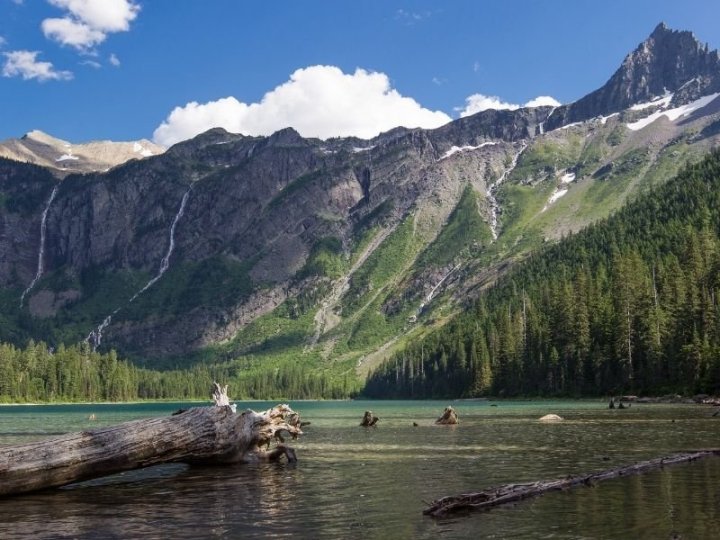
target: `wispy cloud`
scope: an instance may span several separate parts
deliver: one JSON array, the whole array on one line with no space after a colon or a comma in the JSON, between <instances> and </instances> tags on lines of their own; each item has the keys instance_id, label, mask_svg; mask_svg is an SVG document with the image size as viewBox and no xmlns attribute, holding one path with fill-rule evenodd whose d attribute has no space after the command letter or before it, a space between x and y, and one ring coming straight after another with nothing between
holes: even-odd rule
<instances>
[{"instance_id":1,"label":"wispy cloud","mask_svg":"<svg viewBox=\"0 0 720 540\"><path fill-rule=\"evenodd\" d=\"M481 67L481 65L479 61L477 59L473 64L473 72L477 73L480 71Z\"/></svg>"},{"instance_id":2,"label":"wispy cloud","mask_svg":"<svg viewBox=\"0 0 720 540\"><path fill-rule=\"evenodd\" d=\"M7 40L2 36L0 36L0 48L4 47L7 43Z\"/></svg>"},{"instance_id":3,"label":"wispy cloud","mask_svg":"<svg viewBox=\"0 0 720 540\"><path fill-rule=\"evenodd\" d=\"M354 136L369 138L397 126L435 128L452 120L445 112L426 109L413 99L402 95L393 88L387 74L357 69L354 73L346 74L339 67L317 65L295 71L288 81L267 92L258 103L242 103L233 96L202 104L194 102L175 108L154 133L155 141L166 146L194 136L214 127L222 127L232 132L253 135L267 135L286 127L293 127L304 136L326 139L337 136Z\"/></svg>"},{"instance_id":4,"label":"wispy cloud","mask_svg":"<svg viewBox=\"0 0 720 540\"><path fill-rule=\"evenodd\" d=\"M20 77L25 80L36 80L42 82L52 80L69 80L73 78L73 74L68 71L59 71L55 69L52 63L48 62L38 61L37 58L39 51L32 51L21 50L2 53L6 60L2 70L3 77Z\"/></svg>"},{"instance_id":5,"label":"wispy cloud","mask_svg":"<svg viewBox=\"0 0 720 540\"><path fill-rule=\"evenodd\" d=\"M432 83L438 86L441 86L447 83L448 82L446 78L438 77L434 77L430 80L432 80Z\"/></svg>"},{"instance_id":6,"label":"wispy cloud","mask_svg":"<svg viewBox=\"0 0 720 540\"><path fill-rule=\"evenodd\" d=\"M81 62L81 65L87 66L96 69L100 69L102 66L99 62L92 60L85 60Z\"/></svg>"},{"instance_id":7,"label":"wispy cloud","mask_svg":"<svg viewBox=\"0 0 720 540\"><path fill-rule=\"evenodd\" d=\"M432 13L429 11L418 12L403 10L405 9L398 9L395 14L395 19L403 24L410 26L418 23L422 21L431 17Z\"/></svg>"},{"instance_id":8,"label":"wispy cloud","mask_svg":"<svg viewBox=\"0 0 720 540\"><path fill-rule=\"evenodd\" d=\"M522 105L510 103L503 100L497 96L492 96L481 94L474 94L465 99L465 107L456 107L454 110L459 113L461 117L469 116L488 109L501 110L515 110L523 107L558 106L562 104L550 96L539 96L529 101Z\"/></svg>"},{"instance_id":9,"label":"wispy cloud","mask_svg":"<svg viewBox=\"0 0 720 540\"><path fill-rule=\"evenodd\" d=\"M113 53L109 55L109 61L112 66L118 67L122 64L121 63L118 57Z\"/></svg>"},{"instance_id":10,"label":"wispy cloud","mask_svg":"<svg viewBox=\"0 0 720 540\"><path fill-rule=\"evenodd\" d=\"M48 18L42 21L41 27L46 37L63 45L72 47L83 53L90 52L96 46L104 41L109 33L124 32L130 30L130 24L138 15L141 8L134 0L47 0L50 4L66 11L65 15L60 18Z\"/></svg>"}]
</instances>

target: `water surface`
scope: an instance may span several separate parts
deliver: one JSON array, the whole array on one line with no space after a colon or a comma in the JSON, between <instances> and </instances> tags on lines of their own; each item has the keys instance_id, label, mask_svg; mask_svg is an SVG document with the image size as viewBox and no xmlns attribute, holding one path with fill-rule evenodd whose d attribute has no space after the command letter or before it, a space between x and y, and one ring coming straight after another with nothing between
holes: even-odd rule
<instances>
[{"instance_id":1,"label":"water surface","mask_svg":"<svg viewBox=\"0 0 720 540\"><path fill-rule=\"evenodd\" d=\"M629 410L608 410L603 402L580 401L502 402L465 401L452 403L460 414L460 426L434 426L433 421L449 402L431 401L405 402L300 402L290 403L311 424L295 444L300 462L203 468L168 465L123 474L67 488L0 500L0 538L342 538L381 539L422 538L716 539L720 530L720 458L712 458L655 472L548 495L496 510L438 521L422 515L423 503L442 496L480 490L497 484L556 478L599 470L688 449L720 447L720 418L712 418L708 407L685 405L635 405ZM30 406L0 407L0 444L16 443L138 418L167 415L184 404ZM357 425L368 408L381 418L377 428L364 429ZM543 424L536 420L549 412L566 418L562 423ZM275 403L252 402L238 405L262 411Z\"/></svg>"}]
</instances>

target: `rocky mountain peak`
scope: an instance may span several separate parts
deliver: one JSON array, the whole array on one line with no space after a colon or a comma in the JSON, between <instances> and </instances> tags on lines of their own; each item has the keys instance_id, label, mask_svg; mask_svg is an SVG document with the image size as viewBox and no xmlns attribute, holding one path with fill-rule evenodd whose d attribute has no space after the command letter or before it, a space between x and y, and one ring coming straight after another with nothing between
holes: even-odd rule
<instances>
[{"instance_id":1,"label":"rocky mountain peak","mask_svg":"<svg viewBox=\"0 0 720 540\"><path fill-rule=\"evenodd\" d=\"M636 49L626 56L620 67L602 87L571 104L555 112L551 128L567 123L582 121L598 116L621 111L635 104L649 101L658 96L674 92L673 104L679 105L720 90L720 57L717 52L699 41L692 32L673 30L662 21L644 41L639 44Z\"/></svg>"}]
</instances>

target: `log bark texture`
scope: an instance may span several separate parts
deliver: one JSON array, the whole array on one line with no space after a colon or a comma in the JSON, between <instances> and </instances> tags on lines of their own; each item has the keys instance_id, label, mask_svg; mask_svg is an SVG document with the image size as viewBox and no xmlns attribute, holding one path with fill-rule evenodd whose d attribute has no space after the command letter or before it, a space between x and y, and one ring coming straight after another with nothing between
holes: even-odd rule
<instances>
[{"instance_id":1,"label":"log bark texture","mask_svg":"<svg viewBox=\"0 0 720 540\"><path fill-rule=\"evenodd\" d=\"M114 426L67 434L38 442L0 447L0 496L30 492L162 463L230 463L272 460L284 455L291 461L295 461L295 452L281 443L270 451L272 441L282 441L283 430L295 438L301 433L299 416L286 405L279 405L260 414L249 410L237 415L229 404L221 406L193 408L168 417L131 421Z\"/></svg>"},{"instance_id":2,"label":"log bark texture","mask_svg":"<svg viewBox=\"0 0 720 540\"><path fill-rule=\"evenodd\" d=\"M572 476L562 479L505 485L489 488L482 491L440 498L429 504L422 514L440 518L459 512L477 510L488 510L494 507L541 495L551 491L564 490L579 486L591 486L601 481L614 478L638 474L670 465L689 462L715 455L720 455L720 449L712 449L674 455L633 464L586 475Z\"/></svg>"}]
</instances>

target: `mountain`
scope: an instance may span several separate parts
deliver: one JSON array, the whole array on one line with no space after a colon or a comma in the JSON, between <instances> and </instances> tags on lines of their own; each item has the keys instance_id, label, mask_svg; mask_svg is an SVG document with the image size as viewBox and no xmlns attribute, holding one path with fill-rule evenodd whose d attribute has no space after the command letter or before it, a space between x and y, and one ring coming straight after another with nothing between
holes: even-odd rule
<instances>
[{"instance_id":1,"label":"mountain","mask_svg":"<svg viewBox=\"0 0 720 540\"><path fill-rule=\"evenodd\" d=\"M97 172L104 171L133 159L141 159L163 153L166 149L147 140L126 142L96 141L78 144L72 144L66 141L55 138L41 131L33 130L18 139L8 139L0 142L0 157L26 162L61 171L65 174L76 172Z\"/></svg>"},{"instance_id":2,"label":"mountain","mask_svg":"<svg viewBox=\"0 0 720 540\"><path fill-rule=\"evenodd\" d=\"M638 103L650 102L655 97L672 95L671 104L675 106L683 105L704 96L720 92L720 55L717 50L710 51L707 45L699 42L691 32L670 30L664 23L660 23L646 40L639 44L637 48L625 58L622 64L605 85L575 102L557 109L548 124L549 129L573 122L577 122L622 111Z\"/></svg>"},{"instance_id":3,"label":"mountain","mask_svg":"<svg viewBox=\"0 0 720 540\"><path fill-rule=\"evenodd\" d=\"M718 149L653 192L645 193L608 219L539 252L509 272L470 309L421 341L414 342L371 375L364 392L370 397L421 398L534 395L713 394L720 392L720 326L717 318L720 306L720 153Z\"/></svg>"},{"instance_id":4,"label":"mountain","mask_svg":"<svg viewBox=\"0 0 720 540\"><path fill-rule=\"evenodd\" d=\"M86 340L103 352L111 348L143 365L164 367L230 361L239 375L258 377L297 365L344 380L362 375L404 346L444 324L462 306L535 251L614 213L639 194L654 191L688 162L697 161L720 142L720 100L716 99L717 53L707 51L688 34L660 27L635 51L604 87L571 105L502 111L487 110L433 130L397 128L372 139L308 139L289 128L267 137L248 137L215 129L172 147L163 154L125 163L108 170L74 174L11 160L0 160L0 340L22 343L31 337L53 344ZM678 75L670 65L686 65Z\"/></svg>"}]
</instances>

